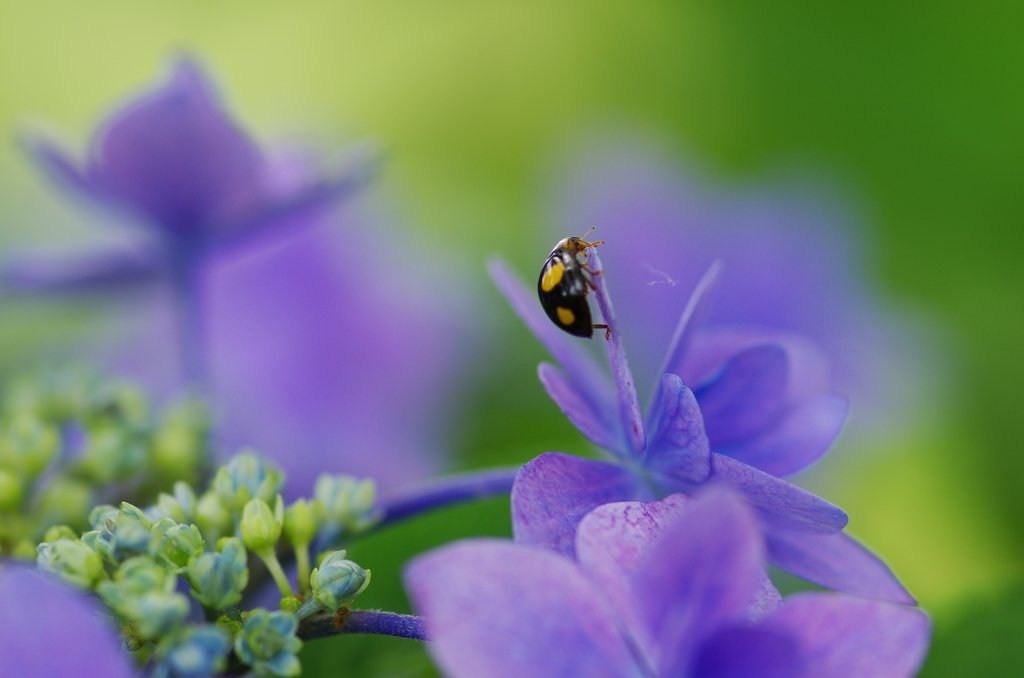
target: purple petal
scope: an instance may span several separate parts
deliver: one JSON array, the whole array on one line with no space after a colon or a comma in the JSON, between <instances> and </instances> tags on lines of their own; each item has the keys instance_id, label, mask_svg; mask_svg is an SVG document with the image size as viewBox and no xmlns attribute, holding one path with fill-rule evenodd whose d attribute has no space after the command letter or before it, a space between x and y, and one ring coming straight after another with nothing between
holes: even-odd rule
<instances>
[{"instance_id":1,"label":"purple petal","mask_svg":"<svg viewBox=\"0 0 1024 678\"><path fill-rule=\"evenodd\" d=\"M10 566L0 573L0 670L2 676L31 676L35 678L63 678L67 676L92 675L110 678L128 678L133 675L128 657L122 650L116 631L101 614L102 608L95 600L23 567Z\"/></svg>"},{"instance_id":2,"label":"purple petal","mask_svg":"<svg viewBox=\"0 0 1024 678\"><path fill-rule=\"evenodd\" d=\"M538 376L548 394L577 429L596 445L614 452L619 448L618 428L609 428L610 417L606 414L596 410L594 402L582 396L562 371L548 363L541 363L538 367Z\"/></svg>"},{"instance_id":3,"label":"purple petal","mask_svg":"<svg viewBox=\"0 0 1024 678\"><path fill-rule=\"evenodd\" d=\"M757 433L778 418L784 406L788 374L788 363L785 351L780 346L768 344L753 347L732 356L713 380L701 385L695 392L711 444L717 449L742 441Z\"/></svg>"},{"instance_id":4,"label":"purple petal","mask_svg":"<svg viewBox=\"0 0 1024 678\"><path fill-rule=\"evenodd\" d=\"M491 259L486 266L492 279L520 318L541 342L568 376L568 383L577 393L577 399L588 402L592 410L601 413L606 422L614 422L618 428L618 420L615 416L615 393L605 377L602 369L584 349L580 342L555 326L544 313L535 292L528 290L521 280L502 259Z\"/></svg>"},{"instance_id":5,"label":"purple petal","mask_svg":"<svg viewBox=\"0 0 1024 678\"><path fill-rule=\"evenodd\" d=\"M726 487L711 487L686 506L685 512L670 525L647 553L644 562L631 579L637 606L647 622L636 634L640 646L646 649L652 664L661 676L685 676L699 645L719 627L743 620L762 575L762 535L753 513L743 500Z\"/></svg>"},{"instance_id":6,"label":"purple petal","mask_svg":"<svg viewBox=\"0 0 1024 678\"><path fill-rule=\"evenodd\" d=\"M902 585L884 562L846 534L823 535L771 528L766 531L768 561L786 571L818 585L848 594L909 605L913 605L917 602Z\"/></svg>"},{"instance_id":7,"label":"purple petal","mask_svg":"<svg viewBox=\"0 0 1024 678\"><path fill-rule=\"evenodd\" d=\"M648 502L618 502L599 506L586 515L578 525L575 544L575 554L581 568L622 617L625 628L637 629L642 626L643 620L639 610L635 608L630 581L641 566L647 550L663 532L666 526L685 513L686 506L693 500L682 494L674 494L660 501Z\"/></svg>"},{"instance_id":8,"label":"purple petal","mask_svg":"<svg viewBox=\"0 0 1024 678\"><path fill-rule=\"evenodd\" d=\"M831 446L841 431L848 412L848 400L843 396L821 395L806 398L788 407L780 419L770 429L739 445L717 451L771 475L781 477L791 475L806 469L820 459Z\"/></svg>"},{"instance_id":9,"label":"purple petal","mask_svg":"<svg viewBox=\"0 0 1024 678\"><path fill-rule=\"evenodd\" d=\"M723 265L721 260L715 260L710 266L697 284L686 305L677 325L669 346L661 373L683 374L682 370L687 358L688 352L695 335L703 325L710 309Z\"/></svg>"},{"instance_id":10,"label":"purple petal","mask_svg":"<svg viewBox=\"0 0 1024 678\"><path fill-rule=\"evenodd\" d=\"M571 561L550 552L496 540L476 540L457 543L415 558L406 569L405 581L415 607L424 617L430 643L427 647L445 674L454 678L523 678L561 678L572 675L617 678L637 674L637 668L609 610L598 593Z\"/></svg>"},{"instance_id":11,"label":"purple petal","mask_svg":"<svg viewBox=\"0 0 1024 678\"><path fill-rule=\"evenodd\" d=\"M824 593L802 593L791 597L763 622L762 628L788 634L798 642L798 649L805 663L805 675L814 678L906 678L916 674L924 658L930 635L930 623L927 616L918 610L889 604Z\"/></svg>"},{"instance_id":12,"label":"purple petal","mask_svg":"<svg viewBox=\"0 0 1024 678\"><path fill-rule=\"evenodd\" d=\"M814 342L805 337L790 332L749 326L728 325L703 328L694 336L690 351L679 373L686 383L701 386L715 377L732 357L754 347L771 344L781 348L785 353L788 366L785 394L788 400L829 392L831 379L828 358Z\"/></svg>"},{"instance_id":13,"label":"purple petal","mask_svg":"<svg viewBox=\"0 0 1024 678\"><path fill-rule=\"evenodd\" d=\"M106 195L101 187L96 185L92 178L83 173L72 159L59 147L44 138L31 136L27 136L21 141L24 152L36 162L54 183L71 190L87 198L102 203L109 201L110 196Z\"/></svg>"},{"instance_id":14,"label":"purple petal","mask_svg":"<svg viewBox=\"0 0 1024 678\"><path fill-rule=\"evenodd\" d=\"M131 290L156 281L165 268L154 257L136 253L108 251L68 258L16 256L5 261L0 272L0 277L6 290L21 292L83 292Z\"/></svg>"},{"instance_id":15,"label":"purple petal","mask_svg":"<svg viewBox=\"0 0 1024 678\"><path fill-rule=\"evenodd\" d=\"M757 627L733 626L717 632L700 647L691 672L685 674L692 678L795 678L803 675L803 663L796 641L788 634Z\"/></svg>"},{"instance_id":16,"label":"purple petal","mask_svg":"<svg viewBox=\"0 0 1024 678\"><path fill-rule=\"evenodd\" d=\"M592 277L595 287L595 296L609 333L608 349L609 359L615 382L620 419L626 445L635 454L642 452L646 446L646 438L636 388L629 368L610 297L605 287L606 276L603 271L596 249L591 249L589 255L589 266L595 273Z\"/></svg>"},{"instance_id":17,"label":"purple petal","mask_svg":"<svg viewBox=\"0 0 1024 678\"><path fill-rule=\"evenodd\" d=\"M678 483L694 485L704 482L710 473L710 449L708 437L705 433L701 411L692 392L684 386L680 378L673 374L664 374L649 416L647 428L649 436L644 462L645 467Z\"/></svg>"},{"instance_id":18,"label":"purple petal","mask_svg":"<svg viewBox=\"0 0 1024 678\"><path fill-rule=\"evenodd\" d=\"M93 139L88 173L95 185L144 217L178 235L195 235L225 218L244 210L255 201L263 168L263 160L256 146L226 114L197 63L184 59L176 64L166 84L139 97L112 115Z\"/></svg>"},{"instance_id":19,"label":"purple petal","mask_svg":"<svg viewBox=\"0 0 1024 678\"><path fill-rule=\"evenodd\" d=\"M822 534L833 534L843 529L848 521L848 517L841 509L809 492L724 455L712 453L712 478L717 478L741 491L758 512L767 525L783 529L791 529Z\"/></svg>"},{"instance_id":20,"label":"purple petal","mask_svg":"<svg viewBox=\"0 0 1024 678\"><path fill-rule=\"evenodd\" d=\"M517 476L511 495L513 533L517 543L542 546L570 557L575 557L574 545L577 525L587 513L598 506L613 502L652 499L629 470L619 465L549 451L524 465Z\"/></svg>"}]
</instances>

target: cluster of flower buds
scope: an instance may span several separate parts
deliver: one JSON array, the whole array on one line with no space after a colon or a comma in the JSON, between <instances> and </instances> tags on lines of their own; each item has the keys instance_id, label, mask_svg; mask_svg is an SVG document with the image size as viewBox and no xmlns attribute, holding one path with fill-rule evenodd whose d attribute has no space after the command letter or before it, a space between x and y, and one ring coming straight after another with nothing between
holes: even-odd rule
<instances>
[{"instance_id":1,"label":"cluster of flower buds","mask_svg":"<svg viewBox=\"0 0 1024 678\"><path fill-rule=\"evenodd\" d=\"M320 554L320 565L309 573L310 547L324 529L336 532L336 524L369 526L374 487L348 478L322 478L317 487L348 488L344 500L336 490L331 514L318 499L301 499L286 507L281 495L285 475L250 452L238 454L216 472L209 488L199 497L188 482L176 481L172 493L160 493L154 504L143 510L129 503L95 506L87 518L90 528L81 534L66 524L50 526L36 552L39 567L76 587L96 592L121 627L128 648L135 651L141 662L152 662L157 677L211 675L234 665L247 667L259 675L290 676L299 675L300 622L313 614L339 612L369 585L370 573L337 551ZM258 574L251 576L249 554L259 558L282 593L281 611L258 608L243 612L236 607L265 583ZM283 553L295 554L300 592L294 590L277 556L284 535ZM337 513L347 501L348 513Z\"/></svg>"},{"instance_id":2,"label":"cluster of flower buds","mask_svg":"<svg viewBox=\"0 0 1024 678\"><path fill-rule=\"evenodd\" d=\"M196 400L184 400L159 411L151 407L139 389L131 384L104 379L88 369L71 366L28 373L11 381L0 403L0 555L25 559L35 558L35 546L51 525L65 525L84 530L89 524L89 508L107 496L145 505L176 480L196 481L209 461L209 418L203 405Z\"/></svg>"}]
</instances>

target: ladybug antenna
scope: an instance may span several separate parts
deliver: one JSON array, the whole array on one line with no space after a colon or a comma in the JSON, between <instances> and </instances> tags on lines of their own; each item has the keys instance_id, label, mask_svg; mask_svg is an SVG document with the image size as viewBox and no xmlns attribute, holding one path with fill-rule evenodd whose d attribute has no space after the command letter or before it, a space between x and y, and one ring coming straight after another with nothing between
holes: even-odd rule
<instances>
[{"instance_id":1,"label":"ladybug antenna","mask_svg":"<svg viewBox=\"0 0 1024 678\"><path fill-rule=\"evenodd\" d=\"M583 234L583 236L580 236L580 239L582 239L586 237L589 233L596 229L596 227L591 227L588 231Z\"/></svg>"}]
</instances>

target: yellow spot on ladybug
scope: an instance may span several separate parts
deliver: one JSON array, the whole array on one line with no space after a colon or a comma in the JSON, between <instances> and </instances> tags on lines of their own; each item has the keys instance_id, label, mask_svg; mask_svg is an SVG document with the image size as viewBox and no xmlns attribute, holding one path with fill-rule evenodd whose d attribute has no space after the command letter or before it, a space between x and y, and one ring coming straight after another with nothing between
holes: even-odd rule
<instances>
[{"instance_id":1,"label":"yellow spot on ladybug","mask_svg":"<svg viewBox=\"0 0 1024 678\"><path fill-rule=\"evenodd\" d=\"M563 325L570 326L575 322L575 315L570 309L563 307L558 307L556 309L559 320Z\"/></svg>"},{"instance_id":2,"label":"yellow spot on ladybug","mask_svg":"<svg viewBox=\"0 0 1024 678\"><path fill-rule=\"evenodd\" d=\"M557 286L562 279L565 268L561 262L555 262L545 270L541 283L541 289L545 292L549 292Z\"/></svg>"}]
</instances>

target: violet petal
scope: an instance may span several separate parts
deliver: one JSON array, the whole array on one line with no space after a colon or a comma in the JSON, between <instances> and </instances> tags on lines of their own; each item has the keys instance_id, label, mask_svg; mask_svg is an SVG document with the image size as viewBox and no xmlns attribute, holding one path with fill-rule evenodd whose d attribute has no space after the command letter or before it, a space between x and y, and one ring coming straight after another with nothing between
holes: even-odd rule
<instances>
[{"instance_id":1,"label":"violet petal","mask_svg":"<svg viewBox=\"0 0 1024 678\"><path fill-rule=\"evenodd\" d=\"M619 448L618 428L610 429L608 424L610 417L596 409L596 404L590 399L585 398L572 384L563 372L550 363L541 363L538 367L538 375L547 393L578 430L596 445L614 452Z\"/></svg>"},{"instance_id":2,"label":"violet petal","mask_svg":"<svg viewBox=\"0 0 1024 678\"><path fill-rule=\"evenodd\" d=\"M683 368L692 342L696 333L703 325L711 306L723 264L721 260L715 260L697 284L687 303L677 325L670 343L661 372L683 375Z\"/></svg>"},{"instance_id":3,"label":"violet petal","mask_svg":"<svg viewBox=\"0 0 1024 678\"><path fill-rule=\"evenodd\" d=\"M155 258L133 253L112 251L104 251L88 255L60 258L50 257L20 256L8 258L0 269L0 280L6 290L17 292L85 292L131 290L156 281L165 269Z\"/></svg>"},{"instance_id":4,"label":"violet petal","mask_svg":"<svg viewBox=\"0 0 1024 678\"><path fill-rule=\"evenodd\" d=\"M756 434L778 418L785 404L788 373L788 363L786 353L780 346L768 344L752 347L736 354L728 360L714 379L701 385L694 392L699 403L708 437L716 449L736 443Z\"/></svg>"},{"instance_id":5,"label":"violet petal","mask_svg":"<svg viewBox=\"0 0 1024 678\"><path fill-rule=\"evenodd\" d=\"M769 528L766 533L769 562L797 576L821 586L852 595L910 605L916 604L915 600L899 581L885 563L867 549L845 534L822 535L775 528Z\"/></svg>"},{"instance_id":6,"label":"violet petal","mask_svg":"<svg viewBox=\"0 0 1024 678\"><path fill-rule=\"evenodd\" d=\"M500 540L482 539L455 543L415 558L405 570L405 581L415 608L424 616L428 636L434 641L427 646L445 675L455 678L493 677L498 678L561 678L572 675L617 678L636 674L636 666L610 612L597 591L572 562L556 554Z\"/></svg>"},{"instance_id":7,"label":"violet petal","mask_svg":"<svg viewBox=\"0 0 1024 678\"><path fill-rule=\"evenodd\" d=\"M45 138L32 136L27 136L22 139L21 145L27 155L34 159L44 172L52 181L60 186L71 190L88 199L104 204L110 200L110 196L105 193L102 187L96 185L92 178L81 171L73 159L68 156L62 149Z\"/></svg>"},{"instance_id":8,"label":"violet petal","mask_svg":"<svg viewBox=\"0 0 1024 678\"><path fill-rule=\"evenodd\" d=\"M623 434L623 443L637 456L646 448L646 437L636 389L632 374L629 368L610 297L605 286L606 276L595 248L589 251L589 266L595 273L591 278L595 287L595 296L603 318L604 323L608 325L608 336L607 349L615 383L619 413Z\"/></svg>"},{"instance_id":9,"label":"violet petal","mask_svg":"<svg viewBox=\"0 0 1024 678\"><path fill-rule=\"evenodd\" d=\"M697 648L716 628L744 619L762 573L763 539L753 512L738 494L723 486L715 486L707 489L686 506L685 512L665 529L661 537L648 549L643 563L631 579L637 607L642 613L646 622L635 635L660 676L681 676L686 674Z\"/></svg>"},{"instance_id":10,"label":"violet petal","mask_svg":"<svg viewBox=\"0 0 1024 678\"><path fill-rule=\"evenodd\" d=\"M705 432L701 410L692 392L684 386L682 380L674 374L664 374L656 392L647 423L648 447L645 454L644 465L650 470L686 484L699 484L705 481L710 473L710 447L708 437Z\"/></svg>"},{"instance_id":11,"label":"violet petal","mask_svg":"<svg viewBox=\"0 0 1024 678\"><path fill-rule=\"evenodd\" d=\"M60 678L87 674L112 678L130 678L134 673L114 628L101 614L102 607L93 599L26 568L11 565L0 572L0 655L0 674L7 676L31 676L35 678Z\"/></svg>"},{"instance_id":12,"label":"violet petal","mask_svg":"<svg viewBox=\"0 0 1024 678\"><path fill-rule=\"evenodd\" d=\"M654 499L642 488L629 470L619 465L555 452L548 452L528 462L520 470L512 489L511 500L514 537L517 543L541 546L574 558L576 527L585 515L598 506L612 502Z\"/></svg>"},{"instance_id":13,"label":"violet petal","mask_svg":"<svg viewBox=\"0 0 1024 678\"><path fill-rule=\"evenodd\" d=\"M786 529L792 529L821 534L834 534L843 529L848 522L848 515L836 506L805 490L731 458L712 452L712 478L717 478L741 491L757 510L768 526Z\"/></svg>"},{"instance_id":14,"label":"violet petal","mask_svg":"<svg viewBox=\"0 0 1024 678\"><path fill-rule=\"evenodd\" d=\"M752 439L736 446L716 450L773 476L782 477L797 473L810 467L824 455L838 436L846 420L849 405L846 397L833 395L811 396L789 406L780 418L771 428Z\"/></svg>"},{"instance_id":15,"label":"violet petal","mask_svg":"<svg viewBox=\"0 0 1024 678\"><path fill-rule=\"evenodd\" d=\"M801 593L788 598L785 604L765 619L761 627L789 634L797 641L799 650L806 664L804 675L816 678L904 678L915 675L923 660L930 636L930 623L927 616L919 610L884 603L825 593Z\"/></svg>"},{"instance_id":16,"label":"violet petal","mask_svg":"<svg viewBox=\"0 0 1024 678\"><path fill-rule=\"evenodd\" d=\"M796 640L789 634L767 629L760 626L733 626L718 631L699 648L692 669L686 675L691 678L795 678L803 675L803 663Z\"/></svg>"}]
</instances>

